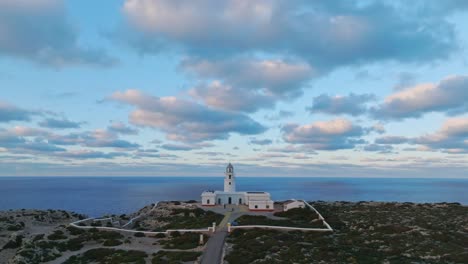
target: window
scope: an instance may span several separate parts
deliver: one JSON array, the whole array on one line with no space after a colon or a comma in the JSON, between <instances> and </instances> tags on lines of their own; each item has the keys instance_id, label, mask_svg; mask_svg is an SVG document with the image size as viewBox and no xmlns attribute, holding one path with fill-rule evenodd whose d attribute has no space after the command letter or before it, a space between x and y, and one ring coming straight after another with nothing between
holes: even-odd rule
<instances>
[{"instance_id":1,"label":"window","mask_svg":"<svg viewBox=\"0 0 468 264\"><path fill-rule=\"evenodd\" d=\"M229 185L231 185L231 182L229 182Z\"/></svg>"},{"instance_id":2,"label":"window","mask_svg":"<svg viewBox=\"0 0 468 264\"><path fill-rule=\"evenodd\" d=\"M208 204L210 204L210 200L208 198L207 203Z\"/></svg>"},{"instance_id":3,"label":"window","mask_svg":"<svg viewBox=\"0 0 468 264\"><path fill-rule=\"evenodd\" d=\"M229 175L229 179L231 179L231 176L233 175Z\"/></svg>"},{"instance_id":4,"label":"window","mask_svg":"<svg viewBox=\"0 0 468 264\"><path fill-rule=\"evenodd\" d=\"M269 205L266 205L266 209L269 209L270 208Z\"/></svg>"},{"instance_id":5,"label":"window","mask_svg":"<svg viewBox=\"0 0 468 264\"><path fill-rule=\"evenodd\" d=\"M255 205L255 209L258 209L258 205Z\"/></svg>"}]
</instances>

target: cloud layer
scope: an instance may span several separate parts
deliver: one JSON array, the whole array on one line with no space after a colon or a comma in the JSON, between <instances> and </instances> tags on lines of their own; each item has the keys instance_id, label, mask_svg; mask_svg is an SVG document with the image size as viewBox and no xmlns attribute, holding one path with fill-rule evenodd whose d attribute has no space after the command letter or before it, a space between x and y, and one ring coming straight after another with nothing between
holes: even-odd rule
<instances>
[{"instance_id":1,"label":"cloud layer","mask_svg":"<svg viewBox=\"0 0 468 264\"><path fill-rule=\"evenodd\" d=\"M58 67L83 64L93 65L108 66L115 64L116 60L108 56L103 50L86 48L83 47L78 44L78 36L76 28L67 17L65 7L63 1L57 0L42 0L36 1L16 0L0 0L0 56L13 56L43 64Z\"/></svg>"},{"instance_id":2,"label":"cloud layer","mask_svg":"<svg viewBox=\"0 0 468 264\"><path fill-rule=\"evenodd\" d=\"M157 97L145 94L137 90L128 90L124 92L117 92L112 95L110 99L138 107L129 115L130 122L136 125L156 128L166 133L166 138L173 141L192 142L228 138L230 133L236 133L244 135L249 135L258 134L264 132L266 128L246 115L218 110L213 109L197 103L176 98L177 97Z\"/></svg>"},{"instance_id":3,"label":"cloud layer","mask_svg":"<svg viewBox=\"0 0 468 264\"><path fill-rule=\"evenodd\" d=\"M332 150L353 148L357 144L363 143L360 137L367 133L365 129L359 126L352 124L352 122L346 119L336 119L328 121L319 121L305 125L291 124L287 125L282 128L283 136L284 141L293 144L303 144L314 150Z\"/></svg>"},{"instance_id":4,"label":"cloud layer","mask_svg":"<svg viewBox=\"0 0 468 264\"><path fill-rule=\"evenodd\" d=\"M464 75L455 75L446 78L436 84L431 83L419 84L397 92L385 98L384 102L372 110L375 118L386 119L401 119L413 117L419 117L426 113L433 112L441 112L451 114L468 112L468 76Z\"/></svg>"},{"instance_id":5,"label":"cloud layer","mask_svg":"<svg viewBox=\"0 0 468 264\"><path fill-rule=\"evenodd\" d=\"M372 100L375 100L375 95L369 94L365 94L359 95L351 93L347 96L330 96L326 94L323 94L313 98L313 102L312 106L307 109L312 113L320 112L334 115L343 114L348 114L354 116L360 115L366 113L367 111L366 103Z\"/></svg>"},{"instance_id":6,"label":"cloud layer","mask_svg":"<svg viewBox=\"0 0 468 264\"><path fill-rule=\"evenodd\" d=\"M192 1L150 0L128 0L124 2L123 11L133 34L127 38L129 42L143 52L157 52L170 46L177 47L192 55L217 57L236 54L263 52L294 56L304 58L315 68L325 70L344 65L381 60L414 61L423 61L447 57L455 48L453 26L445 20L446 16L455 10L455 6L443 3L426 7L434 11L432 16L420 16L417 2L412 3L410 8L406 2L368 1L364 3L333 1L299 1L295 2L276 0L261 1L233 0L222 1L206 0L196 3Z\"/></svg>"}]
</instances>

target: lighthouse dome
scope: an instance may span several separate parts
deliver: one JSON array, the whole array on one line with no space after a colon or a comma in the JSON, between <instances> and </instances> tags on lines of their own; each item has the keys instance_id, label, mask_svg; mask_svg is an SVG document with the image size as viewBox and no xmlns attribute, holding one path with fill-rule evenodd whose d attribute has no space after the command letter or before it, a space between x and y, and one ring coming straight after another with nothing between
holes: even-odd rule
<instances>
[{"instance_id":1,"label":"lighthouse dome","mask_svg":"<svg viewBox=\"0 0 468 264\"><path fill-rule=\"evenodd\" d=\"M234 171L233 166L230 162L226 168L226 172L232 173Z\"/></svg>"}]
</instances>

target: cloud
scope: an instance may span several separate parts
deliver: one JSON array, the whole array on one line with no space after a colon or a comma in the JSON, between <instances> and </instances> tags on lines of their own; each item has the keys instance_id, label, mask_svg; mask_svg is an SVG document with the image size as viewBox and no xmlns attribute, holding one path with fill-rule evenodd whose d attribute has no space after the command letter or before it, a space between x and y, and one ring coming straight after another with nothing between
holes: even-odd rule
<instances>
[{"instance_id":1,"label":"cloud","mask_svg":"<svg viewBox=\"0 0 468 264\"><path fill-rule=\"evenodd\" d=\"M235 58L223 60L213 60L193 58L184 60L181 64L182 69L201 78L216 80L220 80L225 83L239 88L248 89L256 89L269 96L292 97L296 97L301 94L301 88L310 78L314 76L314 69L307 63L298 61L274 59L257 59L249 57L250 58Z\"/></svg>"},{"instance_id":2,"label":"cloud","mask_svg":"<svg viewBox=\"0 0 468 264\"><path fill-rule=\"evenodd\" d=\"M66 149L57 146L54 144L49 142L42 137L50 134L43 130L18 126L11 129L0 129L0 146L8 151L8 152L24 154L47 153L62 151Z\"/></svg>"},{"instance_id":3,"label":"cloud","mask_svg":"<svg viewBox=\"0 0 468 264\"><path fill-rule=\"evenodd\" d=\"M115 152L111 152L107 153L99 151L85 150L74 150L72 151L62 152L57 154L58 157L70 158L75 159L112 159L116 157L127 156L129 155L125 153Z\"/></svg>"},{"instance_id":4,"label":"cloud","mask_svg":"<svg viewBox=\"0 0 468 264\"><path fill-rule=\"evenodd\" d=\"M298 97L302 94L302 90L306 83L313 77L314 73L313 69L307 64L303 62L279 60L255 59L240 58L225 60L218 60L196 59L193 58L182 61L181 68L203 80L189 92L190 95L210 106L233 111L252 112L265 108L273 108L277 100L285 100ZM235 100L232 98L240 98Z\"/></svg>"},{"instance_id":5,"label":"cloud","mask_svg":"<svg viewBox=\"0 0 468 264\"><path fill-rule=\"evenodd\" d=\"M389 136L382 137L375 140L375 144L386 145L392 145L403 144L418 145L417 148L408 148L405 150L418 151L437 151L454 154L463 154L468 153L468 117L458 117L456 118L450 118L444 121L444 122L439 130L435 132L417 137Z\"/></svg>"},{"instance_id":6,"label":"cloud","mask_svg":"<svg viewBox=\"0 0 468 264\"><path fill-rule=\"evenodd\" d=\"M429 83L421 84L401 90L387 97L382 104L372 110L373 116L378 119L393 119L416 118L421 116L426 113L433 112L439 112L451 114L468 112L468 75L456 75L445 78L437 84Z\"/></svg>"},{"instance_id":7,"label":"cloud","mask_svg":"<svg viewBox=\"0 0 468 264\"><path fill-rule=\"evenodd\" d=\"M213 144L207 143L200 143L196 144L164 144L160 147L166 150L177 151L187 151L199 149L206 147L210 147L214 145Z\"/></svg>"},{"instance_id":8,"label":"cloud","mask_svg":"<svg viewBox=\"0 0 468 264\"><path fill-rule=\"evenodd\" d=\"M190 142L190 143L217 139L227 139L231 133L237 133L243 135L249 135L258 134L263 132L267 129L246 115L236 113L213 109L197 103L176 98L177 97L157 97L145 94L137 90L127 90L127 91L114 93L110 99L135 106L137 109L130 113L130 122L135 125L156 128L166 133L166 138L173 141Z\"/></svg>"},{"instance_id":9,"label":"cloud","mask_svg":"<svg viewBox=\"0 0 468 264\"><path fill-rule=\"evenodd\" d=\"M140 132L138 130L129 126L128 126L121 122L112 122L112 124L106 129L111 132L127 135L136 135Z\"/></svg>"},{"instance_id":10,"label":"cloud","mask_svg":"<svg viewBox=\"0 0 468 264\"><path fill-rule=\"evenodd\" d=\"M284 141L294 144L303 144L307 147L314 150L333 150L354 148L355 145L364 143L364 141L359 138L365 134L367 130L357 125L353 125L348 119L335 119L328 121L318 121L307 125L289 124L282 127Z\"/></svg>"},{"instance_id":11,"label":"cloud","mask_svg":"<svg viewBox=\"0 0 468 264\"><path fill-rule=\"evenodd\" d=\"M360 115L366 113L367 110L366 103L375 99L375 95L369 94L365 94L359 95L351 93L347 96L331 96L324 94L318 96L313 98L313 103L311 107L306 109L312 113L320 112L333 115L344 114L348 114L354 116Z\"/></svg>"},{"instance_id":12,"label":"cloud","mask_svg":"<svg viewBox=\"0 0 468 264\"><path fill-rule=\"evenodd\" d=\"M363 148L363 150L371 152L387 153L391 153L393 151L393 147L390 145L386 145L372 144L368 144L370 145L365 145Z\"/></svg>"},{"instance_id":13,"label":"cloud","mask_svg":"<svg viewBox=\"0 0 468 264\"><path fill-rule=\"evenodd\" d=\"M460 117L456 118L450 118L445 121L437 132L412 139L412 144L419 144L429 149L442 151L443 152L455 154L468 153L468 118L464 117Z\"/></svg>"},{"instance_id":14,"label":"cloud","mask_svg":"<svg viewBox=\"0 0 468 264\"><path fill-rule=\"evenodd\" d=\"M37 114L39 114L32 111L30 111L20 108L8 103L0 101L0 124L1 122L22 121L30 121L32 116Z\"/></svg>"},{"instance_id":15,"label":"cloud","mask_svg":"<svg viewBox=\"0 0 468 264\"><path fill-rule=\"evenodd\" d=\"M83 47L78 44L78 34L75 26L71 24L67 16L64 1L56 0L46 0L32 1L20 0L16 1L6 0L0 0L0 56L11 56L20 58L55 67L59 67L84 64L107 66L115 64L116 60L108 56L103 50L87 48Z\"/></svg>"},{"instance_id":16,"label":"cloud","mask_svg":"<svg viewBox=\"0 0 468 264\"><path fill-rule=\"evenodd\" d=\"M205 104L216 108L234 111L250 112L254 112L262 108L273 108L274 104L274 100L272 97L264 95L253 90L241 89L237 89L231 86L222 84L218 81L214 81L208 84L201 84L190 90L189 94L196 99L202 100Z\"/></svg>"},{"instance_id":17,"label":"cloud","mask_svg":"<svg viewBox=\"0 0 468 264\"><path fill-rule=\"evenodd\" d=\"M40 125L38 126L49 128L61 129L74 128L80 128L82 123L83 122L75 122L65 119L60 119L48 118L38 123Z\"/></svg>"},{"instance_id":18,"label":"cloud","mask_svg":"<svg viewBox=\"0 0 468 264\"><path fill-rule=\"evenodd\" d=\"M322 71L346 65L387 60L405 62L419 62L445 58L457 48L455 38L454 26L446 20L447 16L453 13L460 5L439 3L430 6L413 2L409 4L403 1L367 1L363 3L332 1L292 1L271 0L267 1L229 0L224 1L206 0L200 2L163 0L125 0L123 7L129 29L124 39L141 52L158 52L170 48L182 51L197 57L218 57L241 54L261 53L286 55L303 58ZM426 12L429 7L434 12Z\"/></svg>"},{"instance_id":19,"label":"cloud","mask_svg":"<svg viewBox=\"0 0 468 264\"><path fill-rule=\"evenodd\" d=\"M406 137L400 136L386 136L378 138L375 141L375 143L380 144L401 144L406 143L410 140Z\"/></svg>"},{"instance_id":20,"label":"cloud","mask_svg":"<svg viewBox=\"0 0 468 264\"><path fill-rule=\"evenodd\" d=\"M276 121L282 119L283 119L294 116L294 113L289 111L281 110L276 114L270 115L265 115L265 117L264 118L271 121Z\"/></svg>"},{"instance_id":21,"label":"cloud","mask_svg":"<svg viewBox=\"0 0 468 264\"><path fill-rule=\"evenodd\" d=\"M307 146L303 145L286 145L288 146L276 147L272 147L267 150L271 152L291 153L302 153L313 154L317 154L314 150Z\"/></svg>"},{"instance_id":22,"label":"cloud","mask_svg":"<svg viewBox=\"0 0 468 264\"><path fill-rule=\"evenodd\" d=\"M269 139L261 139L251 138L249 141L250 144L261 145L269 145L273 143L273 141Z\"/></svg>"},{"instance_id":23,"label":"cloud","mask_svg":"<svg viewBox=\"0 0 468 264\"><path fill-rule=\"evenodd\" d=\"M144 151L145 150L141 151L140 150L135 153L134 153L132 157L135 158L139 159L142 158L151 158L166 159L171 159L173 160L179 158L179 156L171 154L163 153L159 153Z\"/></svg>"},{"instance_id":24,"label":"cloud","mask_svg":"<svg viewBox=\"0 0 468 264\"><path fill-rule=\"evenodd\" d=\"M141 146L138 144L134 143L124 140L118 138L117 134L107 130L103 129L97 129L93 131L87 131L79 133L72 133L65 135L53 135L48 138L49 142L59 145L80 145L88 147L103 148L130 149L135 149Z\"/></svg>"}]
</instances>

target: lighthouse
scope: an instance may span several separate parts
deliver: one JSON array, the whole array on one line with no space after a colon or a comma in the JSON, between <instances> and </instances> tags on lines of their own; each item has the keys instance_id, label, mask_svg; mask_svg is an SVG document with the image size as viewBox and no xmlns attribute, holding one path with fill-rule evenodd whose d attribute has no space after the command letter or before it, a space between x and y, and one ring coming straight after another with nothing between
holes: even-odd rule
<instances>
[{"instance_id":1,"label":"lighthouse","mask_svg":"<svg viewBox=\"0 0 468 264\"><path fill-rule=\"evenodd\" d=\"M250 211L274 211L274 204L271 199L270 194L266 192L258 191L236 192L236 178L233 166L230 162L225 169L224 184L224 191L219 191L209 190L205 191L201 194L202 204L204 206L223 206L230 205L243 206L247 206Z\"/></svg>"},{"instance_id":2,"label":"lighthouse","mask_svg":"<svg viewBox=\"0 0 468 264\"><path fill-rule=\"evenodd\" d=\"M224 183L224 192L236 192L235 182L235 178L234 169L231 163L229 163L227 167L226 167Z\"/></svg>"}]
</instances>

